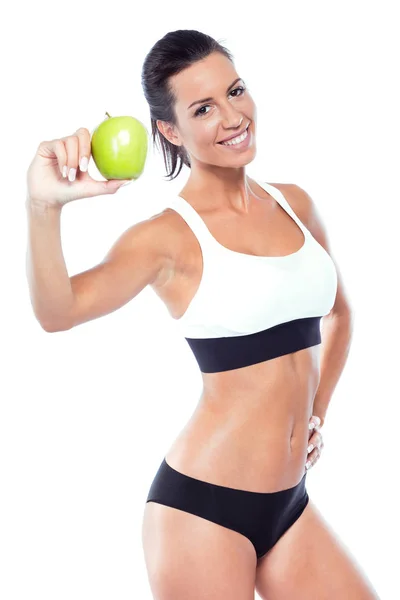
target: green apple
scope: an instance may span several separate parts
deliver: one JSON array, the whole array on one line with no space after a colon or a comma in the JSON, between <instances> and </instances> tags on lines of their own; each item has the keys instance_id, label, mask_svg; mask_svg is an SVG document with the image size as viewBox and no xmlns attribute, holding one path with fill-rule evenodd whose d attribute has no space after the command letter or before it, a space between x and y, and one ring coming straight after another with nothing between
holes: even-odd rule
<instances>
[{"instance_id":1,"label":"green apple","mask_svg":"<svg viewBox=\"0 0 400 600\"><path fill-rule=\"evenodd\" d=\"M107 118L97 126L92 135L91 142L91 153L97 168L103 177L107 179L138 179L143 172L146 160L148 148L148 132L144 125L136 118L129 116L112 117L106 112Z\"/></svg>"}]
</instances>

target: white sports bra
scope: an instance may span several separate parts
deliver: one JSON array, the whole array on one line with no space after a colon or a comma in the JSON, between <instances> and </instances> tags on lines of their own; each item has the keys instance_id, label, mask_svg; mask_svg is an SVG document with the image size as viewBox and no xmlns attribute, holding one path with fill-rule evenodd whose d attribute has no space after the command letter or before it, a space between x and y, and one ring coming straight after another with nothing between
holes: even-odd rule
<instances>
[{"instance_id":1,"label":"white sports bra","mask_svg":"<svg viewBox=\"0 0 400 600\"><path fill-rule=\"evenodd\" d=\"M288 255L273 257L256 256L233 251L220 244L213 236L200 216L182 196L173 196L167 205L181 215L196 236L202 252L203 268L201 283L183 316L174 321L191 348L202 372L217 372L240 368L290 353L321 343L320 321L333 307L337 290L337 274L333 261L327 252L315 239L297 216L280 190L270 184L254 180L275 199L300 227L304 235L304 243L298 251Z\"/></svg>"}]
</instances>

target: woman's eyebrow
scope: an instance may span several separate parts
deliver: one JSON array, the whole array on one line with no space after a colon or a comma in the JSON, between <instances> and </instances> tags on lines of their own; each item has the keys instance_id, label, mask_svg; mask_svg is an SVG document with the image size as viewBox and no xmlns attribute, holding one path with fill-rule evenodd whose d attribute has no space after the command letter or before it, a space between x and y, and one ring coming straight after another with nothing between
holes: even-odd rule
<instances>
[{"instance_id":1,"label":"woman's eyebrow","mask_svg":"<svg viewBox=\"0 0 400 600\"><path fill-rule=\"evenodd\" d=\"M208 97L201 100L198 100L194 102L189 105L188 110L194 105L200 103L212 100L214 99L212 97ZM227 89L226 91L228 92L232 86L236 84L237 82L241 80L241 78L237 78Z\"/></svg>"}]
</instances>

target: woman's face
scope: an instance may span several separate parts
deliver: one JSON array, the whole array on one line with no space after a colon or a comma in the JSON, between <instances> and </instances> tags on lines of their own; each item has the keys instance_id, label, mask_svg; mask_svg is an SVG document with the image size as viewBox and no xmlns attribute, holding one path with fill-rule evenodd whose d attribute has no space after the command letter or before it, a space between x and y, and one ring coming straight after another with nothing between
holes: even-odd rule
<instances>
[{"instance_id":1,"label":"woman's face","mask_svg":"<svg viewBox=\"0 0 400 600\"><path fill-rule=\"evenodd\" d=\"M192 167L196 160L203 163L226 167L240 167L252 161L255 155L255 133L257 110L254 102L246 87L245 82L241 80L232 62L219 52L214 52L206 58L197 62L173 77L170 81L176 99L175 110L177 118L177 125L173 127L169 123L157 121L158 128L169 141L179 146L183 145L189 154ZM218 143L228 137L241 133L250 122L245 147L232 148Z\"/></svg>"}]
</instances>

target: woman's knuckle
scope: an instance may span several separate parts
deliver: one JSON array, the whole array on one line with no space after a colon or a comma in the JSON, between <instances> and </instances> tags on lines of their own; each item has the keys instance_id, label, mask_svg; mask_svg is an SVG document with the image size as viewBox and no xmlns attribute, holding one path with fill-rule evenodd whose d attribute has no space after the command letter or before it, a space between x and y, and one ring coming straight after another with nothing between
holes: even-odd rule
<instances>
[{"instance_id":1,"label":"woman's knuckle","mask_svg":"<svg viewBox=\"0 0 400 600\"><path fill-rule=\"evenodd\" d=\"M79 128L76 133L79 140L81 144L88 144L90 141L90 133L87 128Z\"/></svg>"},{"instance_id":2,"label":"woman's knuckle","mask_svg":"<svg viewBox=\"0 0 400 600\"><path fill-rule=\"evenodd\" d=\"M69 135L64 138L65 143L69 145L74 144L76 144L78 141L78 136L77 136L74 134L70 135Z\"/></svg>"},{"instance_id":3,"label":"woman's knuckle","mask_svg":"<svg viewBox=\"0 0 400 600\"><path fill-rule=\"evenodd\" d=\"M60 139L56 139L54 142L54 146L56 150L56 151L61 152L65 151L65 147L63 141Z\"/></svg>"},{"instance_id":4,"label":"woman's knuckle","mask_svg":"<svg viewBox=\"0 0 400 600\"><path fill-rule=\"evenodd\" d=\"M86 128L81 128L78 130L79 134L80 135L78 135L81 146L86 146L84 147L90 146L90 133L88 129Z\"/></svg>"}]
</instances>

